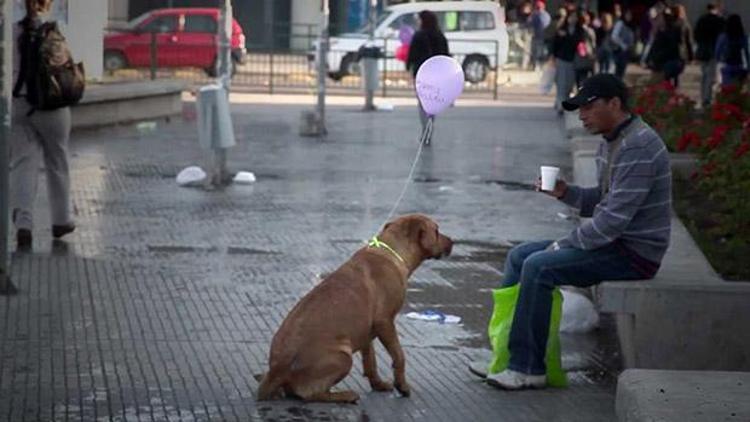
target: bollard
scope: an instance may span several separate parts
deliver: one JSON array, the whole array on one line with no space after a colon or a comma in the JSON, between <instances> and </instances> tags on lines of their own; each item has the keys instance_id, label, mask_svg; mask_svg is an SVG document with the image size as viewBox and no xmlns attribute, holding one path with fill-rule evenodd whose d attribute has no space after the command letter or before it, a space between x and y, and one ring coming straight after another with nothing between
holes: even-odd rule
<instances>
[{"instance_id":1,"label":"bollard","mask_svg":"<svg viewBox=\"0 0 750 422\"><path fill-rule=\"evenodd\" d=\"M363 76L362 81L365 93L365 104L363 110L366 111L372 111L376 109L373 99L374 99L374 92L378 89L379 81L378 60L380 57L380 49L373 42L368 42L361 47L359 51L359 56L363 63Z\"/></svg>"},{"instance_id":2,"label":"bollard","mask_svg":"<svg viewBox=\"0 0 750 422\"><path fill-rule=\"evenodd\" d=\"M197 105L198 115L198 133L200 146L212 152L213 158L212 168L207 181L214 186L224 185L230 178L226 167L226 153L228 148L232 147L236 144L231 117L227 90L219 84L205 85L199 89Z\"/></svg>"}]
</instances>

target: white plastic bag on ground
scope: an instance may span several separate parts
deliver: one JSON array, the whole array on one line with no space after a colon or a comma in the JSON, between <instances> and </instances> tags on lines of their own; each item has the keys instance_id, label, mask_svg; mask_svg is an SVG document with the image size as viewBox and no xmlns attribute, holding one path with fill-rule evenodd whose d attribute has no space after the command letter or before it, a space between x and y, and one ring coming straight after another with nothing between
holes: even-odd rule
<instances>
[{"instance_id":1,"label":"white plastic bag on ground","mask_svg":"<svg viewBox=\"0 0 750 422\"><path fill-rule=\"evenodd\" d=\"M256 180L254 173L245 171L240 171L234 176L233 180L235 183L242 184L250 184L255 182Z\"/></svg>"},{"instance_id":2,"label":"white plastic bag on ground","mask_svg":"<svg viewBox=\"0 0 750 422\"><path fill-rule=\"evenodd\" d=\"M556 68L552 61L548 61L548 62L544 64L541 75L539 89L540 93L546 95L550 93L554 85L556 73Z\"/></svg>"},{"instance_id":3,"label":"white plastic bag on ground","mask_svg":"<svg viewBox=\"0 0 750 422\"><path fill-rule=\"evenodd\" d=\"M207 176L205 172L200 167L196 166L189 166L178 173L176 179L178 186L197 186L203 183Z\"/></svg>"},{"instance_id":4,"label":"white plastic bag on ground","mask_svg":"<svg viewBox=\"0 0 750 422\"><path fill-rule=\"evenodd\" d=\"M585 296L577 292L561 289L563 298L562 313L562 317L560 325L560 332L569 333L585 333L597 327L599 323L599 316L592 302Z\"/></svg>"}]
</instances>

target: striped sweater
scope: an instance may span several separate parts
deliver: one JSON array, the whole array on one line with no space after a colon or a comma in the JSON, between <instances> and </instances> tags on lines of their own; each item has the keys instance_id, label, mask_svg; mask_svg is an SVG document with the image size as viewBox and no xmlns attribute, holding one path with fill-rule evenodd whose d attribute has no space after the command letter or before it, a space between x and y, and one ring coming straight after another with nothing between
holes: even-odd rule
<instances>
[{"instance_id":1,"label":"striped sweater","mask_svg":"<svg viewBox=\"0 0 750 422\"><path fill-rule=\"evenodd\" d=\"M599 185L592 188L569 186L566 194L561 199L564 203L579 209L582 217L593 217L583 223L566 237L558 242L561 247L572 247L585 250L595 249L615 242L638 261L642 259L658 268L669 244L671 216L671 173L668 154L665 145L657 133L638 117L631 120L614 139L601 143L596 160ZM613 161L609 170L610 176L607 184L607 163L611 153Z\"/></svg>"}]
</instances>

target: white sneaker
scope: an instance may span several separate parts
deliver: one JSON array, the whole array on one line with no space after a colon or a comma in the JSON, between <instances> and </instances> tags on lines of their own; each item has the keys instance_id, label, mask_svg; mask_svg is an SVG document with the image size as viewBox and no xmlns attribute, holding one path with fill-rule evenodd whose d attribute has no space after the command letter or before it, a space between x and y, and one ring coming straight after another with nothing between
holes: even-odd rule
<instances>
[{"instance_id":1,"label":"white sneaker","mask_svg":"<svg viewBox=\"0 0 750 422\"><path fill-rule=\"evenodd\" d=\"M531 375L518 372L510 369L507 369L497 374L492 374L487 376L486 380L489 385L499 388L510 390L516 390L530 388L544 388L546 385L546 375Z\"/></svg>"},{"instance_id":2,"label":"white sneaker","mask_svg":"<svg viewBox=\"0 0 750 422\"><path fill-rule=\"evenodd\" d=\"M490 362L478 360L479 361L474 361L470 362L469 367L469 371L473 374L483 379L487 377L487 371L490 365Z\"/></svg>"}]
</instances>

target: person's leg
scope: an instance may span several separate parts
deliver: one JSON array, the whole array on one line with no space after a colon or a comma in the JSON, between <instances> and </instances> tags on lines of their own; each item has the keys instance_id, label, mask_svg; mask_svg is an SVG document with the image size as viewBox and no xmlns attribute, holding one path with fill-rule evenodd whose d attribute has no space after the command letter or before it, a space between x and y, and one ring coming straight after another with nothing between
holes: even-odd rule
<instances>
[{"instance_id":1,"label":"person's leg","mask_svg":"<svg viewBox=\"0 0 750 422\"><path fill-rule=\"evenodd\" d=\"M528 256L536 252L546 249L552 242L550 239L545 241L529 242L522 243L512 248L508 253L505 261L504 268L503 281L500 287L508 287L517 284L520 280L521 270L524 262Z\"/></svg>"},{"instance_id":2,"label":"person's leg","mask_svg":"<svg viewBox=\"0 0 750 422\"><path fill-rule=\"evenodd\" d=\"M9 184L9 195L12 213L12 218L16 229L33 230L33 207L38 188L38 174L40 165L41 149L39 135L32 126L25 115L28 109L24 100L13 101L14 113L10 145Z\"/></svg>"},{"instance_id":3,"label":"person's leg","mask_svg":"<svg viewBox=\"0 0 750 422\"><path fill-rule=\"evenodd\" d=\"M556 83L557 87L556 104L556 109L562 112L562 101L568 99L575 83L575 70L572 62L568 62L558 59L556 62Z\"/></svg>"},{"instance_id":4,"label":"person's leg","mask_svg":"<svg viewBox=\"0 0 750 422\"><path fill-rule=\"evenodd\" d=\"M32 117L33 124L37 129L40 135L40 139L43 152L49 197L51 222L53 226L64 226L73 224L71 216L70 185L68 147L71 125L71 116L69 107L49 111L38 111Z\"/></svg>"},{"instance_id":5,"label":"person's leg","mask_svg":"<svg viewBox=\"0 0 750 422\"><path fill-rule=\"evenodd\" d=\"M526 374L541 375L546 372L544 359L549 331L553 288L562 285L572 285L582 287L590 286L606 280L627 280L644 278L633 269L628 258L618 251L617 246L611 245L595 250L589 251L567 248L556 251L542 251L533 253L526 258L522 267L520 279L521 287L509 339L509 348L511 355L509 369Z\"/></svg>"},{"instance_id":6,"label":"person's leg","mask_svg":"<svg viewBox=\"0 0 750 422\"><path fill-rule=\"evenodd\" d=\"M615 58L615 74L617 78L623 80L627 64L627 52L620 51L616 53Z\"/></svg>"},{"instance_id":7,"label":"person's leg","mask_svg":"<svg viewBox=\"0 0 750 422\"><path fill-rule=\"evenodd\" d=\"M701 62L701 103L704 108L710 103L711 99L711 93L712 85L710 81L710 61L705 62Z\"/></svg>"},{"instance_id":8,"label":"person's leg","mask_svg":"<svg viewBox=\"0 0 750 422\"><path fill-rule=\"evenodd\" d=\"M562 110L562 102L566 99L565 90L565 85L564 66L562 60L556 59L555 62L556 67L555 78L555 87L556 93L555 98L554 109L560 111Z\"/></svg>"}]
</instances>

